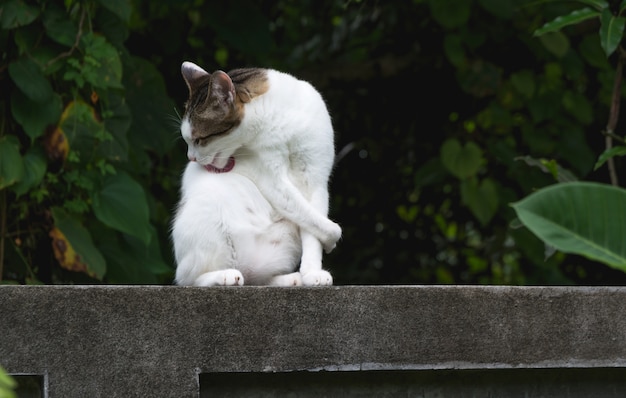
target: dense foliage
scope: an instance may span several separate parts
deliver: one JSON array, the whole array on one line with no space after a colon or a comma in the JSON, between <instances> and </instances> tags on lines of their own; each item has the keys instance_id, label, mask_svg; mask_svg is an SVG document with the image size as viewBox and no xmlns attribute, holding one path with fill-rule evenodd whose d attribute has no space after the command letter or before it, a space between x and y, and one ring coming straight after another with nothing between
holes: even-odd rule
<instances>
[{"instance_id":1,"label":"dense foliage","mask_svg":"<svg viewBox=\"0 0 626 398\"><path fill-rule=\"evenodd\" d=\"M614 158L626 154L625 139L616 131L622 96L623 68L626 52L621 45L626 25L626 1L622 0L618 7L603 0L582 1L587 7L577 9L565 15L560 15L534 32L538 36L553 32L560 32L564 27L579 24L594 18L598 22L600 45L608 57L617 53L612 90L610 110L606 129L602 132L605 136L605 150L600 156L594 168L600 168L606 161L612 185L571 181L571 175L559 171L558 166L555 171L560 183L538 190L522 200L512 205L522 223L548 245L565 253L573 253L605 264L626 273L626 249L622 239L626 225L626 189L619 187L619 179Z\"/></svg>"},{"instance_id":2,"label":"dense foliage","mask_svg":"<svg viewBox=\"0 0 626 398\"><path fill-rule=\"evenodd\" d=\"M0 7L0 259L3 280L24 283L170 283L173 269L168 229L178 195L179 177L186 161L184 143L178 139L177 118L187 93L180 75L180 62L189 59L211 70L255 65L276 68L311 81L325 97L335 123L338 161L331 183L331 216L344 227L344 238L325 262L339 283L469 283L541 284L564 283L626 283L624 274L578 256L554 253L518 222L511 204L544 187L564 179L609 182L607 167L592 168L605 148L605 136L618 53L607 57L601 43L597 18L538 36L532 34L545 23L581 7L567 3L540 3L509 0L301 1L232 0L227 2L119 0L7 0ZM618 176L621 168L620 158L614 158Z\"/></svg>"},{"instance_id":3,"label":"dense foliage","mask_svg":"<svg viewBox=\"0 0 626 398\"><path fill-rule=\"evenodd\" d=\"M55 283L91 279L112 282L158 282L171 273L171 267L163 260L162 251L170 209L158 199L158 191L173 183L169 170L164 170L165 155L173 148L173 129L161 117L173 110L173 104L167 96L162 78L154 65L134 55L123 45L128 36L131 5L126 2L37 2L9 1L4 3L0 16L2 32L2 88L0 144L0 197L2 216L0 251L4 274L9 279L30 283Z\"/></svg>"}]
</instances>

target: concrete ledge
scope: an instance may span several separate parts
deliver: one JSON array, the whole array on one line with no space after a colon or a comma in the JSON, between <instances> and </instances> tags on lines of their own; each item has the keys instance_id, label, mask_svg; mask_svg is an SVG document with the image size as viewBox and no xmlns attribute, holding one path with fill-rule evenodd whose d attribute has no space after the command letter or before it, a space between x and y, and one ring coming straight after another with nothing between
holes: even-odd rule
<instances>
[{"instance_id":1,"label":"concrete ledge","mask_svg":"<svg viewBox=\"0 0 626 398\"><path fill-rule=\"evenodd\" d=\"M264 287L208 288L145 286L0 286L0 363L12 374L44 374L47 395L51 397L199 397L201 380L219 379L219 374L309 371L496 371L500 370L616 368L613 374L626 366L626 288L614 287L385 286L309 288L274 288ZM623 394L626 383L623 371L616 379L625 380L617 390Z\"/></svg>"}]
</instances>

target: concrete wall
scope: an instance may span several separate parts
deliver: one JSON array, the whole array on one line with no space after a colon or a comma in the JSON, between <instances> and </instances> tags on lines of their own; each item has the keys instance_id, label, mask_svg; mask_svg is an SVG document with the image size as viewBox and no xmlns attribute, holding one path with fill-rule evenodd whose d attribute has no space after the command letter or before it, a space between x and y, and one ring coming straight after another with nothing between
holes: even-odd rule
<instances>
[{"instance_id":1,"label":"concrete wall","mask_svg":"<svg viewBox=\"0 0 626 398\"><path fill-rule=\"evenodd\" d=\"M285 288L251 287L227 288L76 286L0 286L0 362L10 373L42 375L44 393L51 397L187 397L210 396L478 396L582 396L611 397L626 396L626 288L454 286L355 286L312 288Z\"/></svg>"}]
</instances>

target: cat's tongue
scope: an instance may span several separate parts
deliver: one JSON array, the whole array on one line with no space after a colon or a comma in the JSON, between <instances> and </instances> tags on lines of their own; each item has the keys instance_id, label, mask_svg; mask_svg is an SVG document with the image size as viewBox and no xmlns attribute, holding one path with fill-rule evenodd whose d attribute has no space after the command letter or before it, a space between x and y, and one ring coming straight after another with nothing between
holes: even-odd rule
<instances>
[{"instance_id":1,"label":"cat's tongue","mask_svg":"<svg viewBox=\"0 0 626 398\"><path fill-rule=\"evenodd\" d=\"M224 167L222 168L217 168L217 167L210 164L204 166L207 171L214 173L225 173L230 171L234 168L235 162L235 158L231 156L228 160L228 161Z\"/></svg>"}]
</instances>

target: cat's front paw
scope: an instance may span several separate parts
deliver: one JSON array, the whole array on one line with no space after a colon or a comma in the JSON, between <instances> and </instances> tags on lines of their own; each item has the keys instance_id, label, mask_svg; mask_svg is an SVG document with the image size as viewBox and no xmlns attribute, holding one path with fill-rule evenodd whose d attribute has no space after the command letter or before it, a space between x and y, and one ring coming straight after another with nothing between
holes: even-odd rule
<instances>
[{"instance_id":1,"label":"cat's front paw","mask_svg":"<svg viewBox=\"0 0 626 398\"><path fill-rule=\"evenodd\" d=\"M233 269L228 269L226 270L214 271L203 274L198 277L193 285L200 286L241 286L244 284L244 280L243 276L240 271Z\"/></svg>"},{"instance_id":2,"label":"cat's front paw","mask_svg":"<svg viewBox=\"0 0 626 398\"><path fill-rule=\"evenodd\" d=\"M220 285L225 286L241 286L244 284L244 280L243 276L240 271L232 269L224 270L222 276Z\"/></svg>"},{"instance_id":3,"label":"cat's front paw","mask_svg":"<svg viewBox=\"0 0 626 398\"><path fill-rule=\"evenodd\" d=\"M300 272L295 272L290 274L284 275L280 275L276 276L270 281L269 285L274 286L288 287L299 286L303 285L302 278Z\"/></svg>"},{"instance_id":4,"label":"cat's front paw","mask_svg":"<svg viewBox=\"0 0 626 398\"><path fill-rule=\"evenodd\" d=\"M336 246L336 244L340 239L342 234L342 230L340 226L334 222L330 221L326 234L325 238L321 240L322 245L326 253L330 253Z\"/></svg>"},{"instance_id":5,"label":"cat's front paw","mask_svg":"<svg viewBox=\"0 0 626 398\"><path fill-rule=\"evenodd\" d=\"M329 286L333 284L333 279L330 273L324 270L317 270L315 271L311 271L303 275L302 276L302 282L304 286Z\"/></svg>"}]
</instances>

